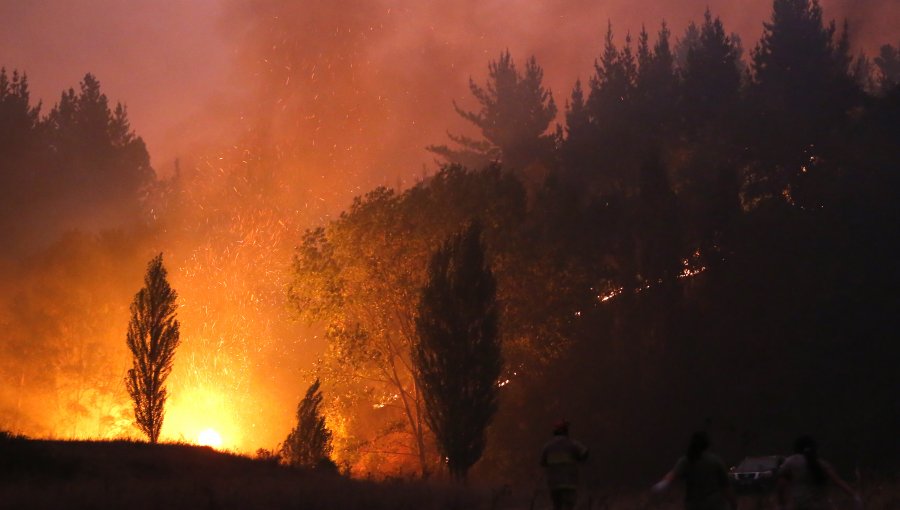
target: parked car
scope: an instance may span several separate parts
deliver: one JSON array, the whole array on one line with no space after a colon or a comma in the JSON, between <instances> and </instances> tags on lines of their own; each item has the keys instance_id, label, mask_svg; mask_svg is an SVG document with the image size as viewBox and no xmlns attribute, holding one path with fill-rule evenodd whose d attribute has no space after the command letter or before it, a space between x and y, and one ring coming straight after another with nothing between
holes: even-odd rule
<instances>
[{"instance_id":1,"label":"parked car","mask_svg":"<svg viewBox=\"0 0 900 510\"><path fill-rule=\"evenodd\" d=\"M773 488L778 470L786 457L779 455L769 455L767 456L760 456L746 457L739 463L730 469L729 476L737 489L758 490L763 490Z\"/></svg>"}]
</instances>

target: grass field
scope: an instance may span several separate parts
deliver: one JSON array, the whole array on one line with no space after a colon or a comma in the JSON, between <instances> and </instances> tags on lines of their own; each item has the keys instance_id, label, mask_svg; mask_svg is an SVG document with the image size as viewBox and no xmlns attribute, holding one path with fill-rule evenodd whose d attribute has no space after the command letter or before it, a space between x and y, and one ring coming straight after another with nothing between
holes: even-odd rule
<instances>
[{"instance_id":1,"label":"grass field","mask_svg":"<svg viewBox=\"0 0 900 510\"><path fill-rule=\"evenodd\" d=\"M540 488L497 488L478 486L476 480L466 489L432 481L428 483L403 480L372 481L348 479L335 474L291 469L270 462L215 451L209 448L178 444L151 445L136 442L44 441L5 438L0 441L0 509L173 509L301 509L308 510L381 509L438 510L483 509L487 510L514 509L543 510L550 508L548 494ZM681 507L677 491L662 498L652 497L643 491L617 491L607 487L581 491L579 509L630 510L673 510ZM863 488L867 510L900 510L900 479L866 484ZM771 494L741 495L741 510L758 510L775 508ZM836 509L851 508L846 499L835 493Z\"/></svg>"}]
</instances>

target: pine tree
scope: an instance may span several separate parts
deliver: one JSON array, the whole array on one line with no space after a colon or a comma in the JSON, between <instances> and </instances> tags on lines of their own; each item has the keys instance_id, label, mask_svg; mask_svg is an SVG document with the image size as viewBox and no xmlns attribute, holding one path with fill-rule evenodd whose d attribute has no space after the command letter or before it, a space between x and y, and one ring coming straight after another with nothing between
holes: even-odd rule
<instances>
[{"instance_id":1,"label":"pine tree","mask_svg":"<svg viewBox=\"0 0 900 510\"><path fill-rule=\"evenodd\" d=\"M626 45L620 52L615 44L613 34L612 26L609 22L605 41L604 50L599 62L595 62L595 74L590 83L591 90L588 101L588 106L594 122L599 123L619 123L625 119L624 111L633 95L636 78L636 64L630 44L630 35L626 36Z\"/></svg>"},{"instance_id":2,"label":"pine tree","mask_svg":"<svg viewBox=\"0 0 900 510\"><path fill-rule=\"evenodd\" d=\"M631 45L631 36L626 34L624 47L619 51L614 41L611 22L607 29L603 54L595 64L595 72L590 81L590 92L586 103L590 121L590 137L593 150L587 159L587 166L593 170L592 178L595 183L592 187L602 193L633 190L636 183L637 168L633 149L642 144L637 135L641 130L635 102L635 86L637 75L637 63Z\"/></svg>"},{"instance_id":3,"label":"pine tree","mask_svg":"<svg viewBox=\"0 0 900 510\"><path fill-rule=\"evenodd\" d=\"M580 136L584 133L587 133L590 120L586 107L583 89L580 80L576 80L571 97L570 101L567 105L565 117L566 117L566 133L568 138Z\"/></svg>"},{"instance_id":4,"label":"pine tree","mask_svg":"<svg viewBox=\"0 0 900 510\"><path fill-rule=\"evenodd\" d=\"M7 246L15 246L21 243L18 236L29 231L36 230L33 225L23 219L34 205L41 174L39 164L42 154L40 120L39 115L40 105L33 108L30 104L30 95L27 77L14 70L10 77L4 68L0 68L0 170L0 231L4 232Z\"/></svg>"},{"instance_id":5,"label":"pine tree","mask_svg":"<svg viewBox=\"0 0 900 510\"><path fill-rule=\"evenodd\" d=\"M469 469L481 456L485 446L485 430L497 410L497 381L502 366L501 351L498 336L498 311L496 301L496 284L491 270L486 262L479 223L471 223L462 231L443 243L433 256L429 265L429 278L420 298L416 323L419 340L413 351L417 380L423 393L429 424L436 438L439 449L446 459L451 476L458 481L464 480Z\"/></svg>"},{"instance_id":6,"label":"pine tree","mask_svg":"<svg viewBox=\"0 0 900 510\"><path fill-rule=\"evenodd\" d=\"M94 208L105 217L122 219L139 215L142 192L156 178L144 142L131 128L125 106L118 103L112 110L107 96L102 93L99 80L93 74L85 74L78 91L71 88L62 94L60 100L48 114L46 125L58 194L61 200L78 197L83 208Z\"/></svg>"},{"instance_id":7,"label":"pine tree","mask_svg":"<svg viewBox=\"0 0 900 510\"><path fill-rule=\"evenodd\" d=\"M750 131L758 133L763 138L752 143L765 167L780 169L767 177L771 181L768 192L778 196L789 186L795 185L804 161L824 155L815 147L825 144L830 134L843 125L849 110L858 100L859 91L850 74L848 27L845 23L842 33L838 35L834 21L824 25L822 10L817 0L774 0L771 21L764 24L764 33L752 56L753 80L751 90L752 107L759 124Z\"/></svg>"},{"instance_id":8,"label":"pine tree","mask_svg":"<svg viewBox=\"0 0 900 510\"><path fill-rule=\"evenodd\" d=\"M126 342L132 354L132 366L125 379L127 389L134 405L135 422L139 429L146 434L151 443L157 443L164 417L164 407L167 397L165 381L172 369L175 351L180 342L179 323L176 317L176 294L167 281L167 272L163 265L161 253L149 262L144 281L146 285L135 295L131 308L131 319L129 323Z\"/></svg>"},{"instance_id":9,"label":"pine tree","mask_svg":"<svg viewBox=\"0 0 900 510\"><path fill-rule=\"evenodd\" d=\"M281 452L282 459L290 465L311 468L326 466L333 466L330 456L333 449L332 442L332 432L326 427L325 420L319 409L323 399L320 389L320 381L318 378L308 389L305 396L298 406L297 411L297 424L287 437L282 445Z\"/></svg>"},{"instance_id":10,"label":"pine tree","mask_svg":"<svg viewBox=\"0 0 900 510\"><path fill-rule=\"evenodd\" d=\"M449 163L457 163L470 168L479 169L493 162L501 162L505 167L521 171L535 163L546 164L552 156L555 140L552 133L547 133L550 124L556 117L557 109L550 90L543 86L543 71L533 56L526 63L524 75L518 71L510 54L507 50L501 54L498 60L489 63L489 75L487 84L483 87L470 80L470 89L479 104L479 110L474 112L467 111L454 104L457 113L480 129L483 139L474 139L463 136L449 135L457 147L439 146L429 146L428 150L440 156Z\"/></svg>"},{"instance_id":11,"label":"pine tree","mask_svg":"<svg viewBox=\"0 0 900 510\"><path fill-rule=\"evenodd\" d=\"M566 122L565 137L561 144L560 158L562 163L561 168L564 174L580 187L585 183L594 169L593 162L596 158L596 152L595 133L587 107L581 80L577 80L575 84L569 100L566 105L565 118Z\"/></svg>"},{"instance_id":12,"label":"pine tree","mask_svg":"<svg viewBox=\"0 0 900 510\"><path fill-rule=\"evenodd\" d=\"M899 85L900 85L900 44L896 47L889 44L884 44L879 51L879 55L875 57L874 62L879 71L878 81L881 93L886 94Z\"/></svg>"},{"instance_id":13,"label":"pine tree","mask_svg":"<svg viewBox=\"0 0 900 510\"><path fill-rule=\"evenodd\" d=\"M687 60L689 52L700 44L700 29L692 19L685 30L683 36L677 39L674 48L674 63L679 72L683 74L687 67Z\"/></svg>"},{"instance_id":14,"label":"pine tree","mask_svg":"<svg viewBox=\"0 0 900 510\"><path fill-rule=\"evenodd\" d=\"M0 66L0 161L5 161L10 165L3 168L15 170L16 158L21 157L23 153L35 146L37 141L36 132L40 121L39 116L40 106L34 107L30 106L30 95L27 76L14 70L11 76L7 75L6 69ZM6 177L6 171L0 177Z\"/></svg>"},{"instance_id":15,"label":"pine tree","mask_svg":"<svg viewBox=\"0 0 900 510\"><path fill-rule=\"evenodd\" d=\"M638 54L638 70L635 89L639 112L638 116L645 123L644 132L638 132L651 143L672 128L676 118L677 77L674 66L674 58L669 43L670 33L667 25L663 21L655 43L651 48L648 33L643 28L639 37Z\"/></svg>"},{"instance_id":16,"label":"pine tree","mask_svg":"<svg viewBox=\"0 0 900 510\"><path fill-rule=\"evenodd\" d=\"M712 125L715 130L733 113L738 101L741 79L738 63L740 51L734 41L726 33L722 22L718 17L714 18L708 8L704 15L704 22L701 28L698 42L688 50L686 65L683 71L683 92L685 115L692 131L704 126Z\"/></svg>"},{"instance_id":17,"label":"pine tree","mask_svg":"<svg viewBox=\"0 0 900 510\"><path fill-rule=\"evenodd\" d=\"M755 83L769 93L782 93L787 101L801 101L813 94L808 100L819 100L818 95L827 92L829 87L835 87L835 81L846 80L850 59L846 23L842 34L836 38L836 26L834 21L824 25L822 10L817 0L774 0L771 21L764 23L764 33L753 55L753 67Z\"/></svg>"}]
</instances>

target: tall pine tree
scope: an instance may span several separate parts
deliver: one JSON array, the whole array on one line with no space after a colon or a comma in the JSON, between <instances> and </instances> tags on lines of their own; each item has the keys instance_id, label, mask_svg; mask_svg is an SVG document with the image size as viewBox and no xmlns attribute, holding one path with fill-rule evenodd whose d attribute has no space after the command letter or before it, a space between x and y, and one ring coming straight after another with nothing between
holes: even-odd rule
<instances>
[{"instance_id":1,"label":"tall pine tree","mask_svg":"<svg viewBox=\"0 0 900 510\"><path fill-rule=\"evenodd\" d=\"M848 28L845 23L842 33L838 35L834 21L824 24L822 10L817 0L774 0L771 21L764 24L764 33L752 56L753 81L750 91L751 107L756 123L748 129L748 145L762 168L752 179L761 183L756 193L787 198L800 196L801 187L819 178L822 172L804 173L811 160L830 159L829 148L839 146L830 140L847 123L849 110L860 101L859 90L850 73L851 58L849 54Z\"/></svg>"},{"instance_id":2,"label":"tall pine tree","mask_svg":"<svg viewBox=\"0 0 900 510\"><path fill-rule=\"evenodd\" d=\"M126 341L132 356L132 368L128 370L125 382L133 403L136 424L152 443L157 443L164 417L164 407L167 397L165 381L172 369L175 351L180 342L179 325L175 312L177 295L166 280L167 272L162 263L162 253L150 260L145 277L145 286L135 296L131 308L131 318L128 328Z\"/></svg>"},{"instance_id":3,"label":"tall pine tree","mask_svg":"<svg viewBox=\"0 0 900 510\"><path fill-rule=\"evenodd\" d=\"M640 33L638 47L638 71L636 79L636 97L638 101L639 118L643 121L645 133L638 132L645 138L654 141L673 128L676 116L676 103L673 99L677 93L678 80L675 71L674 57L669 44L670 32L666 23L661 24L656 43L651 47L648 34L644 28Z\"/></svg>"},{"instance_id":4,"label":"tall pine tree","mask_svg":"<svg viewBox=\"0 0 900 510\"><path fill-rule=\"evenodd\" d=\"M412 349L417 379L424 396L428 421L453 478L457 480L464 480L469 469L482 455L485 445L485 431L497 409L497 381L502 365L501 349L498 334L498 311L496 301L496 284L491 270L486 261L479 223L471 223L461 232L451 237L435 252L429 264L428 281L422 292L416 321L419 343Z\"/></svg>"},{"instance_id":5,"label":"tall pine tree","mask_svg":"<svg viewBox=\"0 0 900 510\"><path fill-rule=\"evenodd\" d=\"M705 128L721 135L721 130L727 127L733 116L738 103L741 81L739 65L740 50L734 40L726 34L723 23L707 9L704 15L704 20L697 43L688 50L685 67L683 71L683 93L684 109L688 130L692 133Z\"/></svg>"},{"instance_id":6,"label":"tall pine tree","mask_svg":"<svg viewBox=\"0 0 900 510\"><path fill-rule=\"evenodd\" d=\"M595 73L590 80L590 92L586 103L590 124L591 152L579 157L586 160L591 172L589 188L594 192L605 193L620 191L631 192L636 185L637 162L633 155L635 147L641 144L636 135L643 128L636 117L635 91L637 75L637 63L632 48L630 35L626 35L624 47L620 51L615 44L611 22L607 27L604 49L599 61L595 62Z\"/></svg>"}]
</instances>

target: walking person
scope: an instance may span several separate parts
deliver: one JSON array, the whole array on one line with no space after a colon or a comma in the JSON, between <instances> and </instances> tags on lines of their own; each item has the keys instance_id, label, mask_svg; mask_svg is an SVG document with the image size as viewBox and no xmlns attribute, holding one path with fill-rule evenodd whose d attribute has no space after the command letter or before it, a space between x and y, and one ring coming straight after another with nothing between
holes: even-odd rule
<instances>
[{"instance_id":1,"label":"walking person","mask_svg":"<svg viewBox=\"0 0 900 510\"><path fill-rule=\"evenodd\" d=\"M554 510L573 510L577 500L578 472L578 464L586 460L589 452L585 446L569 437L569 422L561 420L554 425L553 432L553 437L543 448L540 461L540 465L544 467L553 505Z\"/></svg>"},{"instance_id":2,"label":"walking person","mask_svg":"<svg viewBox=\"0 0 900 510\"><path fill-rule=\"evenodd\" d=\"M817 444L811 436L801 436L795 441L794 454L787 458L781 466L778 472L777 483L779 510L832 510L833 506L827 494L829 482L837 486L852 497L856 508L862 508L862 501L859 495L849 484L839 477L830 464L818 457Z\"/></svg>"},{"instance_id":3,"label":"walking person","mask_svg":"<svg viewBox=\"0 0 900 510\"><path fill-rule=\"evenodd\" d=\"M678 460L674 468L670 471L658 482L652 488L653 492L660 493L666 490L676 481L683 481L685 488L685 510L725 510L737 508L737 501L729 481L724 463L715 455L709 451L710 442L707 433L701 431L693 434L689 443L686 454Z\"/></svg>"}]
</instances>

